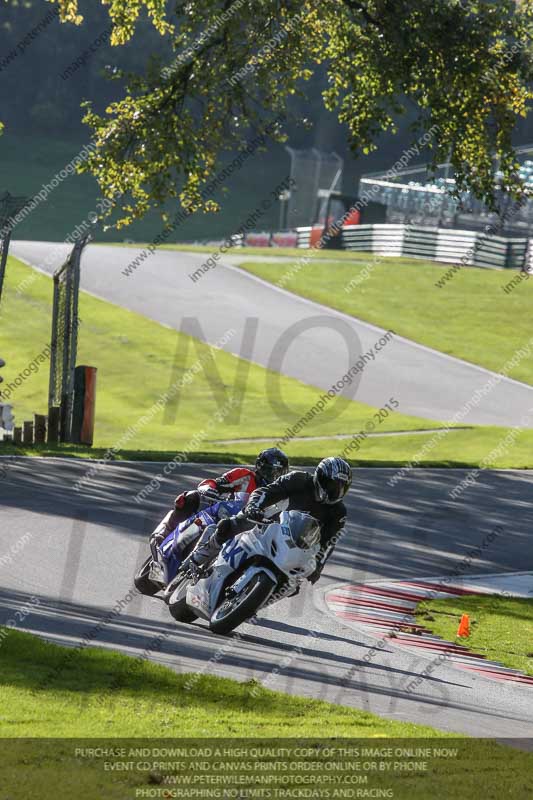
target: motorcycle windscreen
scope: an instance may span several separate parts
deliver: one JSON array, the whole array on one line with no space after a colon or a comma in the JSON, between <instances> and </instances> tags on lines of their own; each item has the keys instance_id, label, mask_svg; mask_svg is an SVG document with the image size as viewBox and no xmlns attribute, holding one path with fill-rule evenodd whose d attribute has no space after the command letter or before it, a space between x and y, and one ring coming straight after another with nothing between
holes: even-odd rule
<instances>
[{"instance_id":1,"label":"motorcycle windscreen","mask_svg":"<svg viewBox=\"0 0 533 800\"><path fill-rule=\"evenodd\" d=\"M290 543L294 546L303 549L309 549L320 543L320 523L313 517L304 513L295 510L282 513L281 524L288 531Z\"/></svg>"}]
</instances>

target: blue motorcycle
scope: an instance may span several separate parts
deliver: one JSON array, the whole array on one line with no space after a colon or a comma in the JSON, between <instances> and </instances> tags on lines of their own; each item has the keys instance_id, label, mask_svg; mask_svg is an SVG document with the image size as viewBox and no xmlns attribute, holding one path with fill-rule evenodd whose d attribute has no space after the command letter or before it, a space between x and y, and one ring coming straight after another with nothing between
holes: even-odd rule
<instances>
[{"instance_id":1,"label":"blue motorcycle","mask_svg":"<svg viewBox=\"0 0 533 800\"><path fill-rule=\"evenodd\" d=\"M175 577L183 561L189 556L206 529L210 526L216 526L219 520L238 514L246 504L249 495L243 493L237 493L232 499L224 500L219 500L193 515L180 524L161 541L157 542L155 535L151 538L150 545L151 553L134 577L134 585L141 594L148 596L153 596L167 587ZM164 520L154 533L157 533L164 525Z\"/></svg>"}]
</instances>

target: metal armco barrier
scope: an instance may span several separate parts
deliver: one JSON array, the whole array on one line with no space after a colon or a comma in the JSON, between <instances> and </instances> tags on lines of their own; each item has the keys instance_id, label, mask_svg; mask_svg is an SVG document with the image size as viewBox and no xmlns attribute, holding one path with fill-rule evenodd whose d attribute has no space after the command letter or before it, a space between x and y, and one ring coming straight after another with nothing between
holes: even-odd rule
<instances>
[{"instance_id":1,"label":"metal armco barrier","mask_svg":"<svg viewBox=\"0 0 533 800\"><path fill-rule=\"evenodd\" d=\"M454 264L462 263L476 267L496 269L523 269L533 245L533 241L526 238L510 238L498 236L490 236L482 232L405 225L386 224L345 226L342 233L342 250L371 252L383 256L404 256ZM299 249L309 247L312 227L297 228Z\"/></svg>"}]
</instances>

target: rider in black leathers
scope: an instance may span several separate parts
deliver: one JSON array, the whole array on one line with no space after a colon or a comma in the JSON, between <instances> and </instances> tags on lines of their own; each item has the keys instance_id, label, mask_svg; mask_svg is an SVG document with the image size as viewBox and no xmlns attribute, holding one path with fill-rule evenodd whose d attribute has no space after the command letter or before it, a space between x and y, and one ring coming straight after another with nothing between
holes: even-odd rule
<instances>
[{"instance_id":1,"label":"rider in black leathers","mask_svg":"<svg viewBox=\"0 0 533 800\"><path fill-rule=\"evenodd\" d=\"M347 515L346 508L342 500L348 491L352 481L352 471L347 462L340 458L327 458L320 463L313 475L302 471L293 471L281 477L265 488L260 488L253 492L243 513L237 517L221 520L215 532L207 542L200 544L190 558L197 567L204 567L213 560L224 543L239 533L250 528L251 523L264 521L266 509L276 504L283 504L287 510L298 510L307 512L321 523L321 548L316 569L309 579L313 584L319 579L325 564L342 535Z\"/></svg>"}]
</instances>

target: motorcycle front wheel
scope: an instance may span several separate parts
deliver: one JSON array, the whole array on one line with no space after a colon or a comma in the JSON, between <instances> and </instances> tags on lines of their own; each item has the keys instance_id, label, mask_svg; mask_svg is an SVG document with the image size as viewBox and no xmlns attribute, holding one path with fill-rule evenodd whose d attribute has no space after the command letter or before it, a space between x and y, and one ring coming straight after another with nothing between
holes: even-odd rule
<instances>
[{"instance_id":1,"label":"motorcycle front wheel","mask_svg":"<svg viewBox=\"0 0 533 800\"><path fill-rule=\"evenodd\" d=\"M213 613L210 622L210 630L216 633L224 635L229 633L253 616L268 598L277 585L266 573L260 572L255 575L245 587L238 594L226 598Z\"/></svg>"},{"instance_id":2,"label":"motorcycle front wheel","mask_svg":"<svg viewBox=\"0 0 533 800\"><path fill-rule=\"evenodd\" d=\"M175 579L171 588L172 592L168 598L168 605L170 613L175 620L184 623L192 623L197 619L198 615L193 612L187 604L186 599L187 590L189 582L187 578L181 578L181 580Z\"/></svg>"},{"instance_id":3,"label":"motorcycle front wheel","mask_svg":"<svg viewBox=\"0 0 533 800\"><path fill-rule=\"evenodd\" d=\"M148 596L152 596L158 593L161 589L160 585L150 580L149 575L152 562L152 556L149 556L147 560L143 564L134 577L134 584L137 590L142 594Z\"/></svg>"}]
</instances>

